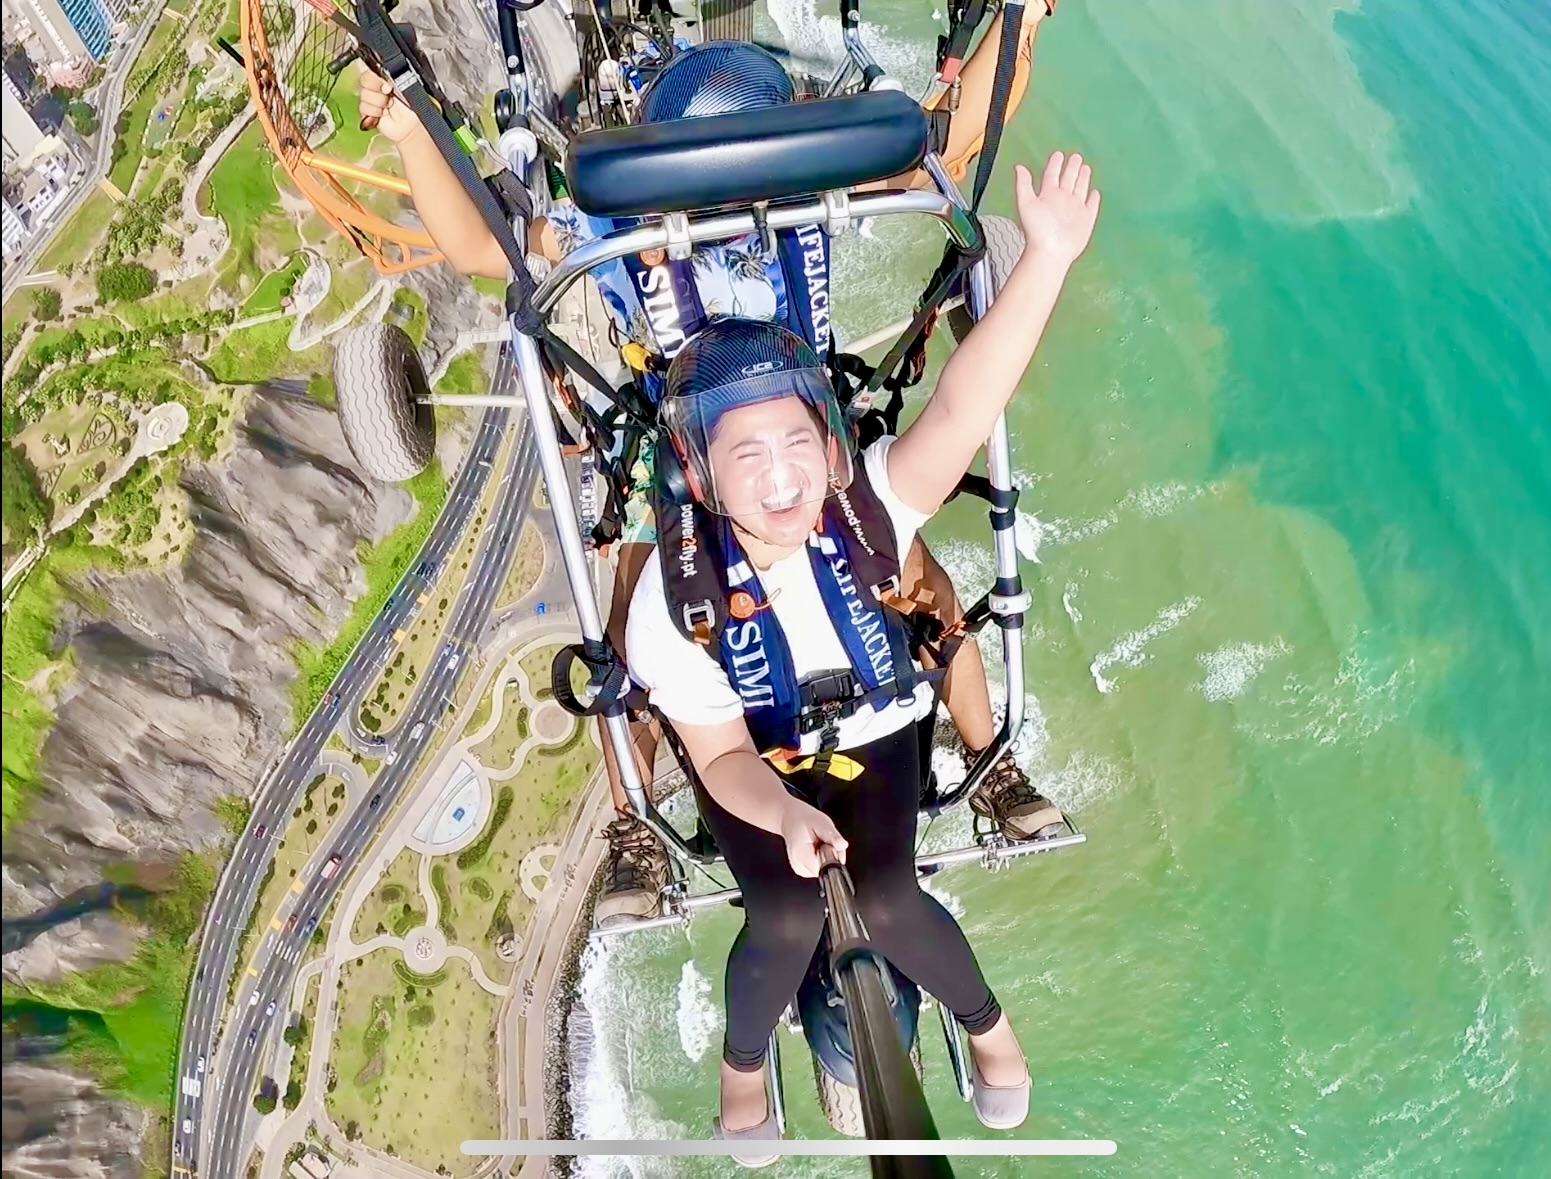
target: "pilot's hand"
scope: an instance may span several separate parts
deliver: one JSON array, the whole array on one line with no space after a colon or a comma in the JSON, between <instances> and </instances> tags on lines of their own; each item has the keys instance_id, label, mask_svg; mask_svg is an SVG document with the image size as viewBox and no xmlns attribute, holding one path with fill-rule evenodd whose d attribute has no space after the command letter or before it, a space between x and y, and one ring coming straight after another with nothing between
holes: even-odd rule
<instances>
[{"instance_id":1,"label":"pilot's hand","mask_svg":"<svg viewBox=\"0 0 1551 1179\"><path fill-rule=\"evenodd\" d=\"M821 865L821 848L828 847L840 861L844 864L847 844L830 818L820 810L795 798L789 798L782 819L780 833L786 845L789 862L794 872L800 877L817 878Z\"/></svg>"},{"instance_id":2,"label":"pilot's hand","mask_svg":"<svg viewBox=\"0 0 1551 1179\"><path fill-rule=\"evenodd\" d=\"M1029 169L1021 164L1015 168L1015 192L1017 209L1026 240L1026 254L1039 256L1069 266L1084 251L1092 236L1100 206L1100 192L1091 186L1091 169L1077 153L1067 156L1056 150L1047 160L1037 193Z\"/></svg>"},{"instance_id":3,"label":"pilot's hand","mask_svg":"<svg viewBox=\"0 0 1551 1179\"><path fill-rule=\"evenodd\" d=\"M367 69L360 72L359 105L362 129L374 127L393 143L400 143L421 129L421 124L412 110L394 94L390 82Z\"/></svg>"}]
</instances>

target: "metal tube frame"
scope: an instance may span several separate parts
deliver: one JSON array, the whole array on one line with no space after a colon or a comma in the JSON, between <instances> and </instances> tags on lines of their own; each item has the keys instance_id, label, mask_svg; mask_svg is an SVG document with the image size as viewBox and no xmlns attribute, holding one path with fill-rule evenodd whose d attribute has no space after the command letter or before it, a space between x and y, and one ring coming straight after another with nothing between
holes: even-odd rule
<instances>
[{"instance_id":1,"label":"metal tube frame","mask_svg":"<svg viewBox=\"0 0 1551 1179\"><path fill-rule=\"evenodd\" d=\"M578 604L578 618L584 640L602 641L604 634L571 489L550 409L550 386L537 345L511 324L514 360L521 376L522 396L478 395L432 395L424 399L433 404L497 406L523 404L529 411L570 588ZM924 164L945 192L884 192L850 196L838 194L771 207L765 216L772 230L821 223L833 234L866 217L917 214L937 218L957 244L969 248L980 236L962 197L935 156L928 156ZM1022 612L1029 600L1019 581L1017 552L1011 527L993 530L998 584L990 596L992 611L1001 627L1005 681L1005 715L998 735L958 788L938 801L939 813L965 800L1016 739L1024 718ZM582 244L554 267L535 293L535 310L546 316L570 287L592 268L634 253L736 238L757 230L751 212L695 218L679 217L676 224L649 224ZM642 785L630 747L627 721L622 711L605 719L626 795L635 811L682 865L718 862L717 858L698 853L656 812ZM1011 489L1011 463L1004 417L998 419L988 444L988 478L995 489ZM970 313L978 320L993 300L988 262L983 258L971 272ZM1074 835L1040 843L1040 851L1082 840L1074 830ZM959 863L984 856L984 848L966 848ZM986 866L1018 853L998 853Z\"/></svg>"},{"instance_id":2,"label":"metal tube frame","mask_svg":"<svg viewBox=\"0 0 1551 1179\"><path fill-rule=\"evenodd\" d=\"M835 237L866 218L910 213L935 217L960 248L974 248L983 240L970 206L934 152L922 163L940 191L890 191L856 195L835 191L810 199L782 202L765 209L762 226L751 211L692 218L680 213L581 245L556 264L534 293L533 311L545 318L571 286L593 268L631 254L664 249L673 257L687 257L696 244L818 223ZM514 316L510 324L513 356L522 386L522 397L433 395L425 399L433 404L526 405L566 572L584 641L595 645L606 641L572 491L553 418L549 372L533 338L521 334ZM938 814L966 799L1015 742L1024 721L1022 628L1030 596L1022 587L1010 514L992 509L996 580L988 604L1002 634L1005 699L1004 719L997 736L956 789L936 801ZM693 910L734 899L737 889L690 896L681 870L692 864L719 863L720 857L695 852L657 811L640 778L623 705L616 705L603 719L624 790L635 812L671 852L677 872L665 898L665 916L610 928L608 934L686 923ZM978 846L917 858L921 870L978 860L991 871L1015 858L1071 846L1086 839L1068 821L1068 836L1014 845L998 834L982 837ZM857 70L874 85L886 77L861 41L858 0L842 0L842 24L847 57L831 84L831 93ZM987 476L994 490L1011 491L1011 459L1005 417L999 415L987 444ZM983 318L994 297L990 261L984 257L972 268L967 302L973 319ZM507 54L509 90L518 109L527 112L527 87L519 55ZM520 217L513 223L518 241L526 240L526 225ZM509 161L521 175L531 160Z\"/></svg>"}]
</instances>

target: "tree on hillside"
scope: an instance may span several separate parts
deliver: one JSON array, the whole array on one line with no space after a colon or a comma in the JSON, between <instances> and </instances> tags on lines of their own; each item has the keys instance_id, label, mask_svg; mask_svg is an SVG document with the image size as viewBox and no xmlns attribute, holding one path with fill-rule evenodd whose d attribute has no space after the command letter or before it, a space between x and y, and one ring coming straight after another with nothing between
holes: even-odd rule
<instances>
[{"instance_id":1,"label":"tree on hillside","mask_svg":"<svg viewBox=\"0 0 1551 1179\"><path fill-rule=\"evenodd\" d=\"M21 449L6 441L0 451L0 499L3 503L3 520L7 547L24 546L36 538L47 524L51 514L48 500L43 494L34 469Z\"/></svg>"},{"instance_id":2,"label":"tree on hillside","mask_svg":"<svg viewBox=\"0 0 1551 1179\"><path fill-rule=\"evenodd\" d=\"M107 302L135 301L144 298L153 292L157 285L155 273L142 264L134 262L119 262L103 266L96 275L96 284L99 298Z\"/></svg>"},{"instance_id":3,"label":"tree on hillside","mask_svg":"<svg viewBox=\"0 0 1551 1179\"><path fill-rule=\"evenodd\" d=\"M66 113L78 133L84 136L89 136L95 133L98 127L97 111L91 104L81 100L70 101L66 108Z\"/></svg>"},{"instance_id":4,"label":"tree on hillside","mask_svg":"<svg viewBox=\"0 0 1551 1179\"><path fill-rule=\"evenodd\" d=\"M274 1079L269 1077L263 1077L253 1100L254 1107L262 1114L267 1114L274 1111L278 1103L279 1093L278 1086Z\"/></svg>"},{"instance_id":5,"label":"tree on hillside","mask_svg":"<svg viewBox=\"0 0 1551 1179\"><path fill-rule=\"evenodd\" d=\"M58 290L50 286L44 286L35 290L33 297L33 314L40 321L51 321L60 315L62 307L62 296Z\"/></svg>"}]
</instances>

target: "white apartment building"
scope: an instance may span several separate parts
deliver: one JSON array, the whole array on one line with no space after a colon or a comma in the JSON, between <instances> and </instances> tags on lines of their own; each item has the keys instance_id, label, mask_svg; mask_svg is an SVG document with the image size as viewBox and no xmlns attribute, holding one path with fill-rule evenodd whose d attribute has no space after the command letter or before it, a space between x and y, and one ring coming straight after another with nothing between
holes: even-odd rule
<instances>
[{"instance_id":1,"label":"white apartment building","mask_svg":"<svg viewBox=\"0 0 1551 1179\"><path fill-rule=\"evenodd\" d=\"M0 246L3 246L3 254L8 257L18 251L28 236L27 222L24 220L23 211L12 204L8 198L0 198L0 204L3 204L3 215L0 219Z\"/></svg>"},{"instance_id":2,"label":"white apartment building","mask_svg":"<svg viewBox=\"0 0 1551 1179\"><path fill-rule=\"evenodd\" d=\"M3 91L0 98L0 136L3 146L3 166L8 170L14 166L26 167L43 145L46 137L21 102L15 85L6 76Z\"/></svg>"}]
</instances>

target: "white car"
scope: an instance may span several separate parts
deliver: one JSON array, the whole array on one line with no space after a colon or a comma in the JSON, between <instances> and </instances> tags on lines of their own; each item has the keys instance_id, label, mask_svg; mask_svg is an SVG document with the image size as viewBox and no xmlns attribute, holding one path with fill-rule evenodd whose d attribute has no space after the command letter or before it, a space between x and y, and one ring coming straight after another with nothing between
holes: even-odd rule
<instances>
[{"instance_id":1,"label":"white car","mask_svg":"<svg viewBox=\"0 0 1551 1179\"><path fill-rule=\"evenodd\" d=\"M424 721L414 726L410 734L410 740L416 740L420 738L425 728Z\"/></svg>"},{"instance_id":2,"label":"white car","mask_svg":"<svg viewBox=\"0 0 1551 1179\"><path fill-rule=\"evenodd\" d=\"M448 670L455 669L458 665L461 657L460 653L455 651L451 655L447 663Z\"/></svg>"},{"instance_id":3,"label":"white car","mask_svg":"<svg viewBox=\"0 0 1551 1179\"><path fill-rule=\"evenodd\" d=\"M182 1124L182 1128L185 1135L193 1133L193 1124L191 1119L185 1119Z\"/></svg>"},{"instance_id":4,"label":"white car","mask_svg":"<svg viewBox=\"0 0 1551 1179\"><path fill-rule=\"evenodd\" d=\"M259 1000L259 996L256 990L255 990L250 999L250 1008L257 1006Z\"/></svg>"},{"instance_id":5,"label":"white car","mask_svg":"<svg viewBox=\"0 0 1551 1179\"><path fill-rule=\"evenodd\" d=\"M397 749L389 752L385 762L389 765L396 763L398 756Z\"/></svg>"},{"instance_id":6,"label":"white car","mask_svg":"<svg viewBox=\"0 0 1551 1179\"><path fill-rule=\"evenodd\" d=\"M205 1070L205 1058L201 1056L197 1059L196 1070L196 1075L202 1075Z\"/></svg>"}]
</instances>

